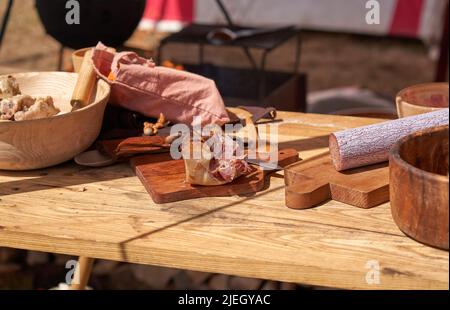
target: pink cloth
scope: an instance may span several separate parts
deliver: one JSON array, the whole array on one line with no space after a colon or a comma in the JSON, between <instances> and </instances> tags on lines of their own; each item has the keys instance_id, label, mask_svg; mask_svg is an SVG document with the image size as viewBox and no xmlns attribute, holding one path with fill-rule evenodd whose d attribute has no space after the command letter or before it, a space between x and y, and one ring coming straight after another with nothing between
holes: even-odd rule
<instances>
[{"instance_id":1,"label":"pink cloth","mask_svg":"<svg viewBox=\"0 0 450 310\"><path fill-rule=\"evenodd\" d=\"M140 57L134 52L111 53L103 44L99 43L93 52L93 61L97 74L111 85L111 103L142 114L149 117L159 117L160 112L164 114L167 119L174 123L181 123L192 125L194 117L200 116L203 125L212 123L222 125L230 121L222 99L214 81L201 76L183 71L157 66L152 61ZM115 77L115 81L110 81L107 77L111 71Z\"/></svg>"}]
</instances>

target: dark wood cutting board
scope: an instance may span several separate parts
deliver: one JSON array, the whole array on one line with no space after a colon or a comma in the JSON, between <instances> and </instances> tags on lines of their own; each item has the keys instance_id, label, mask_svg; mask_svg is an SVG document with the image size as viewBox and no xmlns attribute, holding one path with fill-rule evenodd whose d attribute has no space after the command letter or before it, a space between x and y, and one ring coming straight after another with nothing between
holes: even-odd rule
<instances>
[{"instance_id":1,"label":"dark wood cutting board","mask_svg":"<svg viewBox=\"0 0 450 310\"><path fill-rule=\"evenodd\" d=\"M334 167L331 161L330 154L327 152L290 166L285 170L286 196L286 206L295 209L303 209L316 206L330 199L346 203L361 208L370 208L389 201L389 171L388 162L339 172Z\"/></svg>"},{"instance_id":2,"label":"dark wood cutting board","mask_svg":"<svg viewBox=\"0 0 450 310\"><path fill-rule=\"evenodd\" d=\"M239 195L255 193L263 189L265 182L265 176L271 171L266 171L258 167L250 174L239 178L228 184L216 186L202 186L192 185L185 182L185 168L183 160L173 160L169 154L153 154L132 158L130 161L131 166L151 196L154 202L159 204L204 197L215 197ZM285 167L299 160L298 153L295 149L285 149L279 151L279 157L278 166Z\"/></svg>"}]
</instances>

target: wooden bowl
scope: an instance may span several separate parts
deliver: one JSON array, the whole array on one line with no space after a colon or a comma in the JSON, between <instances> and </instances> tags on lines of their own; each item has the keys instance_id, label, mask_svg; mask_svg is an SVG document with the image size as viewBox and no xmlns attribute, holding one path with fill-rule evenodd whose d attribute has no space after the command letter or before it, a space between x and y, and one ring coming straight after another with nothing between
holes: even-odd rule
<instances>
[{"instance_id":1,"label":"wooden bowl","mask_svg":"<svg viewBox=\"0 0 450 310\"><path fill-rule=\"evenodd\" d=\"M104 111L109 98L110 88L106 82L99 79L90 105L71 113L70 99L77 79L77 73L47 72L45 73L30 73L14 74L20 86L22 93L34 96L42 96L49 95L53 97L56 106L63 112L67 113L44 119L24 121L6 121L0 122L0 169L7 170L27 170L48 167L67 161L88 148L94 141L100 132Z\"/></svg>"},{"instance_id":2,"label":"wooden bowl","mask_svg":"<svg viewBox=\"0 0 450 310\"><path fill-rule=\"evenodd\" d=\"M72 62L74 70L74 72L78 73L79 72L85 55L88 50L95 48L93 47L86 47L88 48L84 48L74 51L72 54ZM114 48L108 47L108 50L114 53L116 52L116 49Z\"/></svg>"},{"instance_id":3,"label":"wooden bowl","mask_svg":"<svg viewBox=\"0 0 450 310\"><path fill-rule=\"evenodd\" d=\"M449 250L449 179L448 174L449 170L449 125L415 133L402 139L391 149L389 162L390 166L390 195L392 216L395 222L404 233L416 240L431 246Z\"/></svg>"},{"instance_id":4,"label":"wooden bowl","mask_svg":"<svg viewBox=\"0 0 450 310\"><path fill-rule=\"evenodd\" d=\"M431 112L440 109L449 107L449 83L428 83L426 84L420 84L406 88L399 92L396 97L397 113L400 118L415 115Z\"/></svg>"}]
</instances>

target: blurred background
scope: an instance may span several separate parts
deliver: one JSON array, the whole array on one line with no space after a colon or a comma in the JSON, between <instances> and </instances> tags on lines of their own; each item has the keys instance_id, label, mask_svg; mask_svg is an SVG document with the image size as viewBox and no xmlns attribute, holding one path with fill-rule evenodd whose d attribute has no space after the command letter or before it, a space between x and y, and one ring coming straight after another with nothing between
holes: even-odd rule
<instances>
[{"instance_id":1,"label":"blurred background","mask_svg":"<svg viewBox=\"0 0 450 310\"><path fill-rule=\"evenodd\" d=\"M81 14L81 25L67 25L64 18L67 10L61 0L0 0L0 20L2 24L0 47L0 74L28 71L73 70L71 56L74 49L90 46L100 40L121 50L132 50L161 64L202 74L215 79L228 105L244 104L273 105L279 109L318 113L396 118L394 98L397 92L410 85L434 81L448 80L448 0L378 0L380 24L367 24L366 17L370 8L366 8L366 3L374 1L356 0L337 1L327 0L300 0L296 1L244 0L80 0ZM167 288L226 288L249 289L267 288L300 289L297 285L274 282L103 261L96 261L92 283L94 288L130 289ZM64 280L66 256L0 248L0 289L47 289ZM206 34L211 30L222 26L237 30L250 27L271 29L275 32L216 46L206 40ZM232 81L255 76L255 83L244 87L235 87ZM250 92L240 93L239 88L248 88Z\"/></svg>"}]
</instances>

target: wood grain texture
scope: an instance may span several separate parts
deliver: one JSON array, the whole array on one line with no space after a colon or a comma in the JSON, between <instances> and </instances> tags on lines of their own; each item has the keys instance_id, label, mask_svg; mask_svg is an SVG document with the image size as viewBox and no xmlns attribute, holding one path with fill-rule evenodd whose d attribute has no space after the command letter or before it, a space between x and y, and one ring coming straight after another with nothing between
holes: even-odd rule
<instances>
[{"instance_id":1,"label":"wood grain texture","mask_svg":"<svg viewBox=\"0 0 450 310\"><path fill-rule=\"evenodd\" d=\"M361 127L334 133L330 135L329 147L334 166L339 171L378 163L388 161L390 149L398 140L416 131L437 126L447 125L449 122L449 109L443 109L441 110L390 121L379 124Z\"/></svg>"},{"instance_id":2,"label":"wood grain texture","mask_svg":"<svg viewBox=\"0 0 450 310\"><path fill-rule=\"evenodd\" d=\"M417 240L426 244L445 249L449 249L449 132L448 125L415 133L399 141L390 153L391 203L392 215L399 228L408 235Z\"/></svg>"},{"instance_id":3,"label":"wood grain texture","mask_svg":"<svg viewBox=\"0 0 450 310\"><path fill-rule=\"evenodd\" d=\"M240 177L229 184L214 186L208 186L192 185L186 182L186 178L185 165L183 160L173 160L170 154L157 154L141 156L130 159L131 166L149 193L155 203L159 204L208 197L219 197L249 194L253 194L263 189L265 185L265 177L269 172L260 168L256 168L249 174ZM285 149L279 151L278 160L278 165L282 167L292 164L299 160L298 153L295 149Z\"/></svg>"},{"instance_id":4,"label":"wood grain texture","mask_svg":"<svg viewBox=\"0 0 450 310\"><path fill-rule=\"evenodd\" d=\"M73 90L71 99L71 103L73 110L80 109L89 105L91 101L91 97L93 94L94 88L96 84L97 77L92 60L92 50L88 50L85 54L83 60L78 76L77 81Z\"/></svg>"},{"instance_id":5,"label":"wood grain texture","mask_svg":"<svg viewBox=\"0 0 450 310\"><path fill-rule=\"evenodd\" d=\"M304 209L316 206L330 199L338 201L361 208L371 208L386 202L389 200L389 168L387 163L386 163L348 170L344 172L336 171L331 161L330 154L327 152L290 166L285 170L286 196L286 206L295 209Z\"/></svg>"},{"instance_id":6,"label":"wood grain texture","mask_svg":"<svg viewBox=\"0 0 450 310\"><path fill-rule=\"evenodd\" d=\"M145 189L128 165L122 164L100 169L89 169L68 163L54 168L28 172L0 172L0 246L20 248L193 270L349 289L448 289L448 252L425 246L405 236L392 220L389 203L370 209L361 209L331 200L318 208L304 210L292 210L284 206L284 181L280 172L270 176L270 188L249 197L204 198L160 205L153 203ZM332 132L381 122L374 119L280 112L278 138L281 148L295 147L300 153L300 157L306 159L326 151L328 135ZM375 260L380 264L380 285L371 285L366 282L367 262ZM266 130L260 126L259 133L263 134Z\"/></svg>"},{"instance_id":7,"label":"wood grain texture","mask_svg":"<svg viewBox=\"0 0 450 310\"><path fill-rule=\"evenodd\" d=\"M76 73L80 72L83 62L85 54L90 50L91 50L96 47L89 47L81 49L80 49L73 52L71 56L73 68ZM107 50L113 53L117 52L115 51L117 50L111 47L107 47Z\"/></svg>"},{"instance_id":8,"label":"wood grain texture","mask_svg":"<svg viewBox=\"0 0 450 310\"><path fill-rule=\"evenodd\" d=\"M79 73L81 69L83 62L85 56L87 52L93 49L95 47L87 47L77 50L75 50L71 55L74 72Z\"/></svg>"},{"instance_id":9,"label":"wood grain texture","mask_svg":"<svg viewBox=\"0 0 450 310\"><path fill-rule=\"evenodd\" d=\"M16 122L0 122L0 169L9 170L25 170L42 168L58 164L69 160L89 147L97 137L100 131L103 115L109 96L109 87L106 82L99 81L95 90L95 97L92 104L75 112L58 115L50 118ZM70 98L77 79L77 74L57 72L48 72L46 73L32 73L14 74L21 88L22 93L37 97L50 95L54 98L55 104L62 112L71 112Z\"/></svg>"}]
</instances>

